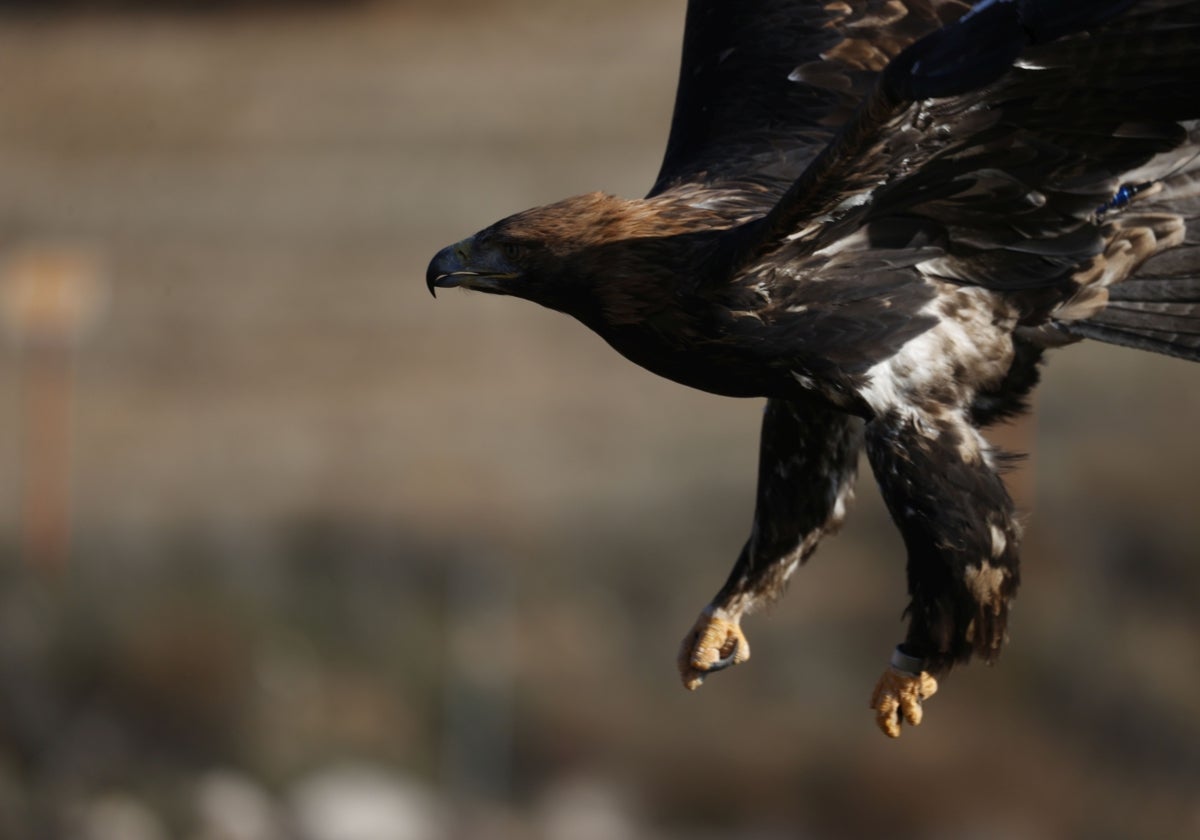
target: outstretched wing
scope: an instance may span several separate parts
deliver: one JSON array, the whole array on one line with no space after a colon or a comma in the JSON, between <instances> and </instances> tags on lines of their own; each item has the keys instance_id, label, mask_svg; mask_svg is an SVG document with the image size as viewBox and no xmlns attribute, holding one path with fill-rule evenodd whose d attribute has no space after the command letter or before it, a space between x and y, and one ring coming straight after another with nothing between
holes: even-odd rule
<instances>
[{"instance_id":1,"label":"outstretched wing","mask_svg":"<svg viewBox=\"0 0 1200 840\"><path fill-rule=\"evenodd\" d=\"M1181 241L1185 219L1172 215L1169 201L1194 200L1199 136L1192 121L1200 119L1200 57L1200 4L1184 0L1068 0L988 2L953 24L912 45L889 64L858 111L743 242L740 256L746 266L757 260L791 279L855 277L881 264L929 278L1023 294L1029 324L1044 320L1050 310L1065 320L1088 318L1104 305L1106 285L1123 280L1146 258Z\"/></svg>"},{"instance_id":2,"label":"outstretched wing","mask_svg":"<svg viewBox=\"0 0 1200 840\"><path fill-rule=\"evenodd\" d=\"M766 212L853 112L887 62L915 40L963 14L971 4L954 0L691 0L687 12L681 68L670 134L662 166L650 196L674 189L687 191L716 190L744 201L748 209Z\"/></svg>"}]
</instances>

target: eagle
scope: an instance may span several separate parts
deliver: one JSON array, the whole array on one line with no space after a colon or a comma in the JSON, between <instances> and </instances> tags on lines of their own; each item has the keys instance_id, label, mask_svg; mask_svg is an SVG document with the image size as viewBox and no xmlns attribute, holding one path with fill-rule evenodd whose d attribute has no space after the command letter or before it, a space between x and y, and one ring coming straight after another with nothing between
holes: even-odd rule
<instances>
[{"instance_id":1,"label":"eagle","mask_svg":"<svg viewBox=\"0 0 1200 840\"><path fill-rule=\"evenodd\" d=\"M751 655L741 619L780 594L791 575L842 522L863 451L906 549L907 629L870 697L876 723L891 738L922 720L922 704L949 670L974 658L994 661L1005 642L1009 607L1018 587L1021 526L1001 475L1007 456L987 443L980 429L1024 412L1046 350L1088 339L1200 360L1200 2L1182 0L689 0L675 105L661 170L645 198L627 199L597 192L516 213L438 252L427 269L427 288L459 287L522 298L575 317L632 362L677 383L724 396L765 398L753 528L727 579L683 640L677 666L687 689Z\"/></svg>"}]
</instances>

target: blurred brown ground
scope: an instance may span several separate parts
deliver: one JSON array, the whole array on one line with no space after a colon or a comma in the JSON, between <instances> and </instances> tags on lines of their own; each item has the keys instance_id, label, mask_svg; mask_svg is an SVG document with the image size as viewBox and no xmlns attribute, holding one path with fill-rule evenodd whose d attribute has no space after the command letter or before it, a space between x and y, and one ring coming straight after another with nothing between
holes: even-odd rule
<instances>
[{"instance_id":1,"label":"blurred brown ground","mask_svg":"<svg viewBox=\"0 0 1200 840\"><path fill-rule=\"evenodd\" d=\"M630 366L574 322L511 300L425 292L422 271L435 249L517 209L593 189L637 196L653 179L667 132L684 3L528 0L490 4L458 1L291 5L178 14L146 3L126 15L96 2L70 14L0 13L0 257L32 242L84 243L102 253L111 287L106 313L75 362L70 570L57 582L29 572L20 562L21 354L11 341L0 360L0 596L0 837L144 837L325 837L310 804L324 768L359 765L431 802L431 837L1190 837L1200 833L1200 367L1093 344L1054 353L1024 443L1036 452L1021 494L1034 500L1012 641L999 667L959 671L927 707L927 723L893 744L875 732L865 700L902 627L904 555L867 473L844 534L827 542L781 604L747 623L755 659L689 696L678 687L673 662L678 640L724 577L750 523L759 404L692 393ZM221 834L206 806L232 777L265 812L262 833Z\"/></svg>"}]
</instances>

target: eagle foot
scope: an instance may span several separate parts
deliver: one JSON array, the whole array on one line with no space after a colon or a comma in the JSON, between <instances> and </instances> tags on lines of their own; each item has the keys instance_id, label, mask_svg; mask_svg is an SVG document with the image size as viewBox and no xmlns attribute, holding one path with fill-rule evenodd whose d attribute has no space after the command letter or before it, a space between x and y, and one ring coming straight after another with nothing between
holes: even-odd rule
<instances>
[{"instance_id":1,"label":"eagle foot","mask_svg":"<svg viewBox=\"0 0 1200 840\"><path fill-rule=\"evenodd\" d=\"M921 671L918 675L892 666L887 669L878 681L872 696L870 706L876 713L876 721L881 730L891 738L900 738L902 721L906 721L913 726L919 725L923 717L922 702L937 692L937 680L929 672Z\"/></svg>"},{"instance_id":2,"label":"eagle foot","mask_svg":"<svg viewBox=\"0 0 1200 840\"><path fill-rule=\"evenodd\" d=\"M737 620L730 619L719 610L705 610L682 642L678 661L678 665L684 686L689 690L694 690L702 684L707 675L746 661L750 658L750 648Z\"/></svg>"}]
</instances>

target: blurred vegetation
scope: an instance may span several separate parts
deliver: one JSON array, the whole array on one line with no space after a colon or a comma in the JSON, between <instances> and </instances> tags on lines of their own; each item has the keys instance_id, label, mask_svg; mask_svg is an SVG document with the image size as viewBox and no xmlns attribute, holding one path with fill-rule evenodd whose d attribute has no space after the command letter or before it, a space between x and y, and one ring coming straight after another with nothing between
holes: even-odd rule
<instances>
[{"instance_id":1,"label":"blurred vegetation","mask_svg":"<svg viewBox=\"0 0 1200 840\"><path fill-rule=\"evenodd\" d=\"M998 667L962 669L927 706L926 724L892 744L875 732L865 700L902 628L904 554L866 473L844 533L826 543L781 604L746 623L755 659L688 695L676 685L675 646L731 565L750 521L760 405L688 392L631 367L576 324L517 302L456 293L429 300L422 273L433 251L513 210L595 188L634 196L652 181L667 131L684 3L521 3L330 3L316 16L277 3L265 14L175 15L175 3L127 16L123 4L36 4L90 12L0 19L7 81L0 89L0 254L34 243L80 243L102 254L110 293L101 318L73 354L69 565L60 576L29 567L21 546L31 349L11 340L0 358L0 476L0 644L0 837L98 840L465 837L1190 837L1200 831L1200 546L1197 370L1183 363L1100 346L1072 347L1052 357L1033 421L1007 433L1034 457L1013 479L1031 515L1012 642Z\"/></svg>"}]
</instances>

